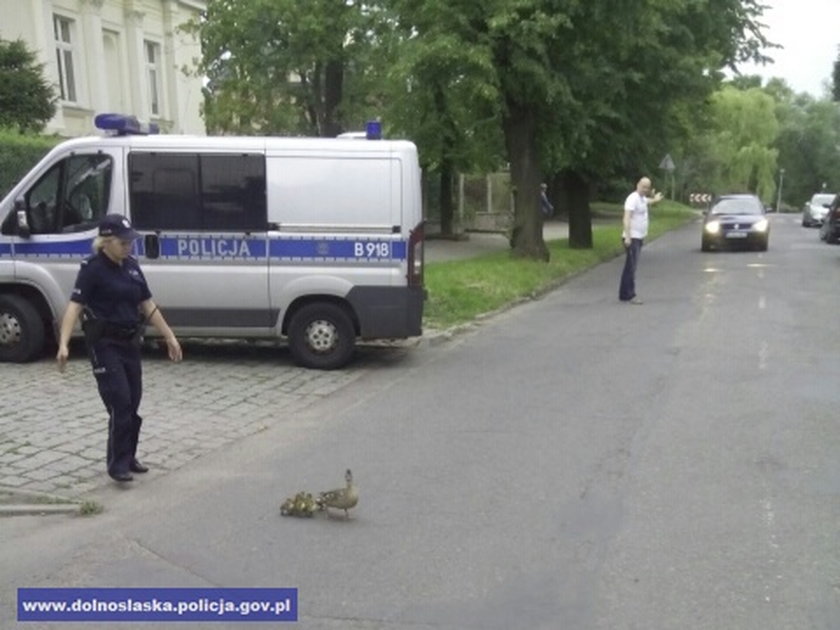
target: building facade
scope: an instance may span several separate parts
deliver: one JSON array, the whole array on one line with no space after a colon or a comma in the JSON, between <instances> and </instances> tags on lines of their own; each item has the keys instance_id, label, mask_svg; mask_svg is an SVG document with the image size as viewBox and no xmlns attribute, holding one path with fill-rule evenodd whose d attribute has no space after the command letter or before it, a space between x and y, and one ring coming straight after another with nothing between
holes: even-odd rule
<instances>
[{"instance_id":1,"label":"building facade","mask_svg":"<svg viewBox=\"0 0 840 630\"><path fill-rule=\"evenodd\" d=\"M107 112L134 114L141 120L157 122L165 133L205 134L205 127L199 111L202 101L202 79L194 73L196 61L200 56L200 46L196 38L178 29L182 24L199 15L206 5L205 0L0 0L0 38L7 40L22 39L42 63L47 80L53 84L58 99L56 115L47 125L46 132L69 136L87 135L94 132L93 119L96 114Z\"/></svg>"}]
</instances>

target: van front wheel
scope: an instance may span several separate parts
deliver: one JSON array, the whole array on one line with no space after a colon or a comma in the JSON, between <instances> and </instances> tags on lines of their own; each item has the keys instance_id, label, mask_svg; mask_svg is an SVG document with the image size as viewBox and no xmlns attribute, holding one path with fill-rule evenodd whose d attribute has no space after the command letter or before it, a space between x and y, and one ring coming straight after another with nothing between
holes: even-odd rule
<instances>
[{"instance_id":1,"label":"van front wheel","mask_svg":"<svg viewBox=\"0 0 840 630\"><path fill-rule=\"evenodd\" d=\"M45 335L43 322L34 306L23 297L16 295L0 295L0 361L20 363L30 361L37 357L43 349Z\"/></svg>"},{"instance_id":2,"label":"van front wheel","mask_svg":"<svg viewBox=\"0 0 840 630\"><path fill-rule=\"evenodd\" d=\"M354 328L351 319L345 310L337 305L329 303L313 303L303 307L293 315L288 328L288 339L290 351L296 363L305 367L317 369L336 369L345 365L352 355L355 342Z\"/></svg>"}]
</instances>

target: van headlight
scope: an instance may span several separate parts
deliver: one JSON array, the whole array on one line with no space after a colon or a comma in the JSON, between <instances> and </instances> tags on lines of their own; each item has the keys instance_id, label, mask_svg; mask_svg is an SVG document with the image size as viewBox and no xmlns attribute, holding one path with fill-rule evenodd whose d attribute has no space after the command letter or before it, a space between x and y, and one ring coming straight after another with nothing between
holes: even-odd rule
<instances>
[{"instance_id":1,"label":"van headlight","mask_svg":"<svg viewBox=\"0 0 840 630\"><path fill-rule=\"evenodd\" d=\"M762 219L754 224L754 229L759 232L766 232L768 228L769 224L768 219Z\"/></svg>"},{"instance_id":2,"label":"van headlight","mask_svg":"<svg viewBox=\"0 0 840 630\"><path fill-rule=\"evenodd\" d=\"M710 234L718 234L720 230L720 222L716 220L706 223L705 227L705 231Z\"/></svg>"}]
</instances>

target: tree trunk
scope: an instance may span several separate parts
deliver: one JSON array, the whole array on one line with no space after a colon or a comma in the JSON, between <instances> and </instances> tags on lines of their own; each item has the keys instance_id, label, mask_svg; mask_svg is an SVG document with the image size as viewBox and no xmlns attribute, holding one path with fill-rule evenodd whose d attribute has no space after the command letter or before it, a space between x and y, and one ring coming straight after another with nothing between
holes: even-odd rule
<instances>
[{"instance_id":1,"label":"tree trunk","mask_svg":"<svg viewBox=\"0 0 840 630\"><path fill-rule=\"evenodd\" d=\"M568 221L569 211L569 202L563 185L563 181L562 177L559 173L555 173L548 182L548 192L549 200L555 208L554 218Z\"/></svg>"},{"instance_id":2,"label":"tree trunk","mask_svg":"<svg viewBox=\"0 0 840 630\"><path fill-rule=\"evenodd\" d=\"M327 62L325 70L324 99L324 119L321 131L323 137L335 137L343 131L342 124L338 117L339 108L343 97L343 88L344 66L341 60L332 60Z\"/></svg>"},{"instance_id":3,"label":"tree trunk","mask_svg":"<svg viewBox=\"0 0 840 630\"><path fill-rule=\"evenodd\" d=\"M441 235L446 236L453 236L453 219L454 215L453 190L454 171L451 160L444 158L441 164L439 173L440 179L439 208L440 206L440 225Z\"/></svg>"},{"instance_id":4,"label":"tree trunk","mask_svg":"<svg viewBox=\"0 0 840 630\"><path fill-rule=\"evenodd\" d=\"M591 210L589 203L590 190L588 182L584 176L574 170L566 169L560 172L560 180L562 187L562 196L565 202L569 217L569 242L570 248L579 249L591 249L593 245Z\"/></svg>"},{"instance_id":5,"label":"tree trunk","mask_svg":"<svg viewBox=\"0 0 840 630\"><path fill-rule=\"evenodd\" d=\"M454 152L455 134L450 125L445 124L448 118L447 114L446 95L442 84L434 83L433 92L436 112L443 123L443 131L441 139L441 148L439 174L440 180L439 202L441 234L447 236L453 236L453 196L454 164L450 157Z\"/></svg>"},{"instance_id":6,"label":"tree trunk","mask_svg":"<svg viewBox=\"0 0 840 630\"><path fill-rule=\"evenodd\" d=\"M511 245L514 255L545 261L549 261L549 252L544 241L542 232L543 220L540 210L540 194L541 172L537 149L535 116L525 108L508 102L508 111L503 122L505 138L510 164L510 171L514 203L514 218L511 239Z\"/></svg>"}]
</instances>

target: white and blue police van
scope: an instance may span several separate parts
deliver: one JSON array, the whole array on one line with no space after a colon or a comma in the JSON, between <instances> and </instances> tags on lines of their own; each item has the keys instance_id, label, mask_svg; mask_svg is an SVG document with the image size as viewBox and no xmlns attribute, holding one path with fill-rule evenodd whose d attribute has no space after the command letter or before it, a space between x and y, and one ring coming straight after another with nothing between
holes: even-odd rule
<instances>
[{"instance_id":1,"label":"white and blue police van","mask_svg":"<svg viewBox=\"0 0 840 630\"><path fill-rule=\"evenodd\" d=\"M0 361L25 362L42 355L45 341L56 332L82 259L89 255L100 217L112 213L127 215L141 236L133 251L170 326L180 336L287 340L291 354L300 366L325 369L341 368L351 358L357 339L397 339L420 335L423 304L423 227L420 172L416 147L410 141L378 139L377 125L371 125L369 139L257 137L193 137L149 133L132 117L102 113L95 122L107 135L68 140L55 147L0 201Z\"/></svg>"}]
</instances>

